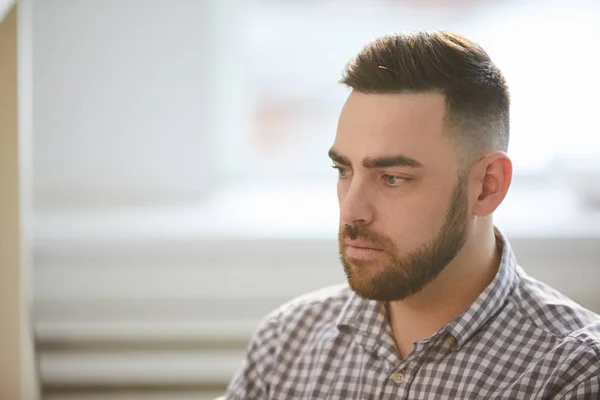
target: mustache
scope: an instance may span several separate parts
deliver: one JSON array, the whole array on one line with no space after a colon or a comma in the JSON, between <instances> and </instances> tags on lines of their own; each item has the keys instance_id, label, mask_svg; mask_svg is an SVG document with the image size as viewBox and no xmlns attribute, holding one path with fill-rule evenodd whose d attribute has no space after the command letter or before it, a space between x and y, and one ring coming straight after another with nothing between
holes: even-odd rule
<instances>
[{"instance_id":1,"label":"mustache","mask_svg":"<svg viewBox=\"0 0 600 400\"><path fill-rule=\"evenodd\" d=\"M360 239L373 244L377 247L386 248L390 248L391 240L384 236L364 226L345 225L343 229L341 229L339 234L341 243L346 239L355 240Z\"/></svg>"}]
</instances>

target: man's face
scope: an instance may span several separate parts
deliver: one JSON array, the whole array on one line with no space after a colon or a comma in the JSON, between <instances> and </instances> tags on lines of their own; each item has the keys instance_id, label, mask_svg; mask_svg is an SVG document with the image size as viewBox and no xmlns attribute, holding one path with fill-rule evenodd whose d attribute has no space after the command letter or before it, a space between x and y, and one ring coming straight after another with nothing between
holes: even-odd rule
<instances>
[{"instance_id":1,"label":"man's face","mask_svg":"<svg viewBox=\"0 0 600 400\"><path fill-rule=\"evenodd\" d=\"M465 175L461 173L456 152L444 125L445 105L443 95L431 93L423 94L391 94L381 95L352 92L342 111L335 140L330 154L335 166L339 169L338 194L340 209L339 247L341 260L351 287L361 297L383 301L399 301L420 291L440 273L459 252L466 240L468 220L468 201Z\"/></svg>"}]
</instances>

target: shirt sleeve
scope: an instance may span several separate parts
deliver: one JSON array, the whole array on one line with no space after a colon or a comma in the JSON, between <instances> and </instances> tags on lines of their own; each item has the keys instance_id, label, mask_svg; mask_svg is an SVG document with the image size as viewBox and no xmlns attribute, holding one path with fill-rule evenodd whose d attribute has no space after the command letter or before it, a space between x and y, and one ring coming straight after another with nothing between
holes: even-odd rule
<instances>
[{"instance_id":1,"label":"shirt sleeve","mask_svg":"<svg viewBox=\"0 0 600 400\"><path fill-rule=\"evenodd\" d=\"M275 358L278 346L277 342L278 338L277 330L278 324L276 315L272 315L264 319L253 336L249 345L246 356L241 366L234 376L228 387L224 400L249 400L268 399L270 394L270 385L269 378L274 370Z\"/></svg>"}]
</instances>

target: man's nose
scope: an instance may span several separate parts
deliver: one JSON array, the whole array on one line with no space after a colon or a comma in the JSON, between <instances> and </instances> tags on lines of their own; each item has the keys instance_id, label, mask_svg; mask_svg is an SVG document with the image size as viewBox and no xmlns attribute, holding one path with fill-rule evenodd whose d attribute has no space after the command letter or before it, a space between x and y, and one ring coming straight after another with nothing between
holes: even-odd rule
<instances>
[{"instance_id":1,"label":"man's nose","mask_svg":"<svg viewBox=\"0 0 600 400\"><path fill-rule=\"evenodd\" d=\"M370 198L370 190L366 185L358 180L354 179L350 184L347 190L340 199L340 218L342 223L347 225L368 224L372 222L374 214L373 207Z\"/></svg>"}]
</instances>

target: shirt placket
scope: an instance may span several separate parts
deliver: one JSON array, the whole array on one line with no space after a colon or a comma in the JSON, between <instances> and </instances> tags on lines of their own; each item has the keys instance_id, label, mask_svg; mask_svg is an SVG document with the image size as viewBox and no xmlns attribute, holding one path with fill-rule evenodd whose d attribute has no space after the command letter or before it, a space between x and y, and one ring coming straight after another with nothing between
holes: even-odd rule
<instances>
[{"instance_id":1,"label":"shirt placket","mask_svg":"<svg viewBox=\"0 0 600 400\"><path fill-rule=\"evenodd\" d=\"M411 392L411 386L419 371L422 365L431 354L430 353L436 351L437 345L442 343L446 344L446 341L441 339L433 343L425 342L420 342L416 343L414 350L407 358L398 364L392 369L388 373L386 381L383 386L382 394L379 398L383 400L394 399L413 399L422 398L421 393L417 396Z\"/></svg>"}]
</instances>

